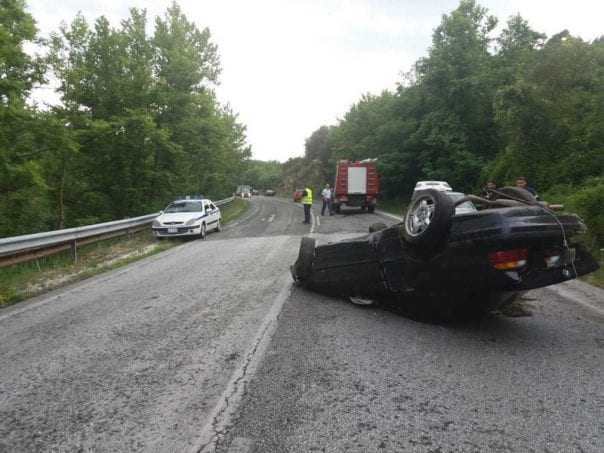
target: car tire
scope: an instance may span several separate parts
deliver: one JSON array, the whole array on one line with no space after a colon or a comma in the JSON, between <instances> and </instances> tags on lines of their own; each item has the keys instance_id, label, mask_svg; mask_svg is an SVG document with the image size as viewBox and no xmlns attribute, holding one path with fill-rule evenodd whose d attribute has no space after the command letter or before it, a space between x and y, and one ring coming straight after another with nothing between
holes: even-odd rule
<instances>
[{"instance_id":1,"label":"car tire","mask_svg":"<svg viewBox=\"0 0 604 453\"><path fill-rule=\"evenodd\" d=\"M216 232L220 232L222 231L221 220L222 219L218 219L216 228L215 229Z\"/></svg>"},{"instance_id":2,"label":"car tire","mask_svg":"<svg viewBox=\"0 0 604 453\"><path fill-rule=\"evenodd\" d=\"M369 233L373 233L387 228L386 224L382 222L375 222L369 226Z\"/></svg>"},{"instance_id":3,"label":"car tire","mask_svg":"<svg viewBox=\"0 0 604 453\"><path fill-rule=\"evenodd\" d=\"M516 187L508 186L496 189L496 194L498 198L505 198L514 199L518 201L523 201L528 202L532 204L536 204L537 202L536 198L527 190L522 188ZM498 193L504 194L504 196L499 195Z\"/></svg>"},{"instance_id":4,"label":"car tire","mask_svg":"<svg viewBox=\"0 0 604 453\"><path fill-rule=\"evenodd\" d=\"M369 205L368 208L367 207L369 213L374 213L375 209L375 206L373 205Z\"/></svg>"},{"instance_id":5,"label":"car tire","mask_svg":"<svg viewBox=\"0 0 604 453\"><path fill-rule=\"evenodd\" d=\"M200 230L200 239L205 240L207 236L206 225L205 223L202 223Z\"/></svg>"},{"instance_id":6,"label":"car tire","mask_svg":"<svg viewBox=\"0 0 604 453\"><path fill-rule=\"evenodd\" d=\"M410 244L420 246L425 250L430 251L438 247L446 238L450 228L455 207L453 202L446 193L432 189L426 189L415 193L405 215L402 230L404 240Z\"/></svg>"},{"instance_id":7,"label":"car tire","mask_svg":"<svg viewBox=\"0 0 604 453\"><path fill-rule=\"evenodd\" d=\"M301 241L298 258L293 267L294 281L303 281L308 279L312 273L312 266L315 250L315 238L303 237Z\"/></svg>"}]
</instances>

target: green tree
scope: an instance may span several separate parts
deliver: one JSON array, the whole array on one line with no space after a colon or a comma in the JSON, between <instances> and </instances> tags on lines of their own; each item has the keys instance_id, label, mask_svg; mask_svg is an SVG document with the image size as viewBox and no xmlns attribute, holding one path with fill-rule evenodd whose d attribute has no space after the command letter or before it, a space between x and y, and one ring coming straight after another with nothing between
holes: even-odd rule
<instances>
[{"instance_id":1,"label":"green tree","mask_svg":"<svg viewBox=\"0 0 604 453\"><path fill-rule=\"evenodd\" d=\"M25 3L20 0L1 0L0 5L0 235L8 235L44 229L48 225L51 214L46 193L46 186L37 157L39 156L36 137L38 122L35 110L28 107L25 102L33 86L43 81L44 67L40 59L29 56L23 49L25 43L37 42L36 36L37 32L34 20L25 10Z\"/></svg>"}]
</instances>

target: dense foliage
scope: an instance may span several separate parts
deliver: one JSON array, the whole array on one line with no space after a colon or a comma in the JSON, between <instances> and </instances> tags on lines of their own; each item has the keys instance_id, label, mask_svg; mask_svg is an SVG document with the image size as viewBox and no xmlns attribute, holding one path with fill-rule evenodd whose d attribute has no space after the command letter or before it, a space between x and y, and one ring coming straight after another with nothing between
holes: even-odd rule
<instances>
[{"instance_id":1,"label":"dense foliage","mask_svg":"<svg viewBox=\"0 0 604 453\"><path fill-rule=\"evenodd\" d=\"M145 10L132 9L128 18L115 29L104 16L89 24L80 14L44 42L38 39L34 20L25 10L24 0L0 0L0 237L145 214L161 208L175 195L201 192L212 197L222 197L232 192L251 153L245 141L245 129L231 110L219 104L213 90L220 73L218 52L208 29L200 30L188 20L175 2L155 23L153 35L149 36ZM58 81L62 104L44 112L25 103L33 87L45 83L45 78L53 77ZM36 42L48 54L43 58L30 56L24 50L25 44Z\"/></svg>"},{"instance_id":2,"label":"dense foliage","mask_svg":"<svg viewBox=\"0 0 604 453\"><path fill-rule=\"evenodd\" d=\"M239 179L244 184L250 185L254 189L262 191L269 189L276 190L281 181L281 164L277 161L248 160L245 171L241 175Z\"/></svg>"},{"instance_id":3,"label":"dense foliage","mask_svg":"<svg viewBox=\"0 0 604 453\"><path fill-rule=\"evenodd\" d=\"M348 111L337 125L320 127L307 139L305 156L284 163L284 188L290 190L308 183L316 185L333 180L334 162L340 158L360 159L377 156L381 175L382 197L399 199L409 197L416 181L432 179L449 181L456 190L468 192L479 190L487 179L494 179L500 185L512 185L516 176L527 176L535 188L552 202L563 202L584 216L596 241L602 244L604 233L601 215L604 186L598 177L604 175L604 37L588 43L564 31L548 39L544 34L532 30L522 16L511 17L498 37L491 37L498 21L472 0L462 0L458 8L444 17L434 32L432 45L426 57L419 60L394 93L386 91L377 96L365 95Z\"/></svg>"}]
</instances>

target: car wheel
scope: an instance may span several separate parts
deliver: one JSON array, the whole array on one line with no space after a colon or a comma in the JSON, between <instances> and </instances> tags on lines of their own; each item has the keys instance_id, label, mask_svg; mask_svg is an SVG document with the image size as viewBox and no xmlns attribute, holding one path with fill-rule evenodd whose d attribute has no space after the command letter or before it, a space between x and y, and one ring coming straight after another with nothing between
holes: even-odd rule
<instances>
[{"instance_id":1,"label":"car wheel","mask_svg":"<svg viewBox=\"0 0 604 453\"><path fill-rule=\"evenodd\" d=\"M218 232L221 232L222 231L221 220L222 219L218 219L216 228L214 229Z\"/></svg>"},{"instance_id":2,"label":"car wheel","mask_svg":"<svg viewBox=\"0 0 604 453\"><path fill-rule=\"evenodd\" d=\"M315 248L315 238L303 237L301 241L298 258L293 267L293 276L295 281L303 281L308 279L312 273L312 263L314 258Z\"/></svg>"},{"instance_id":3,"label":"car wheel","mask_svg":"<svg viewBox=\"0 0 604 453\"><path fill-rule=\"evenodd\" d=\"M522 188L516 187L506 186L495 190L497 191L498 198L505 198L514 199L518 201L523 201L528 202L531 204L536 204L537 202L536 198L527 190ZM498 195L498 193L504 194L504 196Z\"/></svg>"},{"instance_id":4,"label":"car wheel","mask_svg":"<svg viewBox=\"0 0 604 453\"><path fill-rule=\"evenodd\" d=\"M206 226L206 224L204 223L202 223L200 231L200 238L203 240L205 240L207 235Z\"/></svg>"},{"instance_id":5,"label":"car wheel","mask_svg":"<svg viewBox=\"0 0 604 453\"><path fill-rule=\"evenodd\" d=\"M386 224L385 224L382 222L378 222L371 224L369 227L369 233L373 233L387 228Z\"/></svg>"},{"instance_id":6,"label":"car wheel","mask_svg":"<svg viewBox=\"0 0 604 453\"><path fill-rule=\"evenodd\" d=\"M452 200L443 192L432 189L428 189L419 191L414 194L404 219L402 231L404 239L409 243L420 246L427 250L431 250L437 247L447 236L451 223L455 208Z\"/></svg>"},{"instance_id":7,"label":"car wheel","mask_svg":"<svg viewBox=\"0 0 604 453\"><path fill-rule=\"evenodd\" d=\"M369 213L374 213L375 209L375 205L369 205L368 208L367 207Z\"/></svg>"}]
</instances>

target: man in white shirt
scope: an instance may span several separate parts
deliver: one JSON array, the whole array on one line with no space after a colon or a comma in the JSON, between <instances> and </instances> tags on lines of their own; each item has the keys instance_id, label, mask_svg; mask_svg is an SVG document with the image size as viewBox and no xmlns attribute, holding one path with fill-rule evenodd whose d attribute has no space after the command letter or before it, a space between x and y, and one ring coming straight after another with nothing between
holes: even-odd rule
<instances>
[{"instance_id":1,"label":"man in white shirt","mask_svg":"<svg viewBox=\"0 0 604 453\"><path fill-rule=\"evenodd\" d=\"M323 202L321 213L322 216L324 216L326 208L328 209L329 215L333 215L332 210L332 191L330 188L329 184L326 184L324 189L322 190L321 194Z\"/></svg>"}]
</instances>

